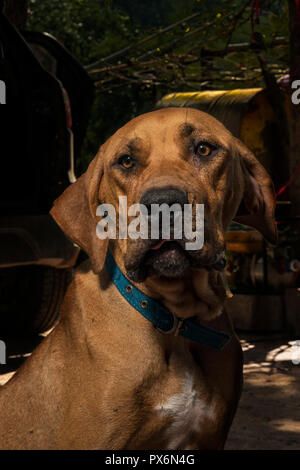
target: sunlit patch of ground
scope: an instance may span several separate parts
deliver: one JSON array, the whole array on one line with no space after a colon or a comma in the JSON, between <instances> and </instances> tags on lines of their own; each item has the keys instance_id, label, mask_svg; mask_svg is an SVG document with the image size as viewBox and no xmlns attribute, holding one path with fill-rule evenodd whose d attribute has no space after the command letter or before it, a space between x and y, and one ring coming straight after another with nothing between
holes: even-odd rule
<instances>
[{"instance_id":1,"label":"sunlit patch of ground","mask_svg":"<svg viewBox=\"0 0 300 470\"><path fill-rule=\"evenodd\" d=\"M273 340L257 340L251 341L242 340L244 355L244 388L240 404L227 441L226 449L246 450L250 449L281 450L300 450L300 343L295 341Z\"/></svg>"}]
</instances>

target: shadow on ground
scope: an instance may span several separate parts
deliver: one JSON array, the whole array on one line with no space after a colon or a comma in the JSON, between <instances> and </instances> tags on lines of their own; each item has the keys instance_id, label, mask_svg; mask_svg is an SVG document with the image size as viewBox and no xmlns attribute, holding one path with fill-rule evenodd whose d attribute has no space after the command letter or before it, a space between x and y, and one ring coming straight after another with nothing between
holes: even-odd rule
<instances>
[{"instance_id":1,"label":"shadow on ground","mask_svg":"<svg viewBox=\"0 0 300 470\"><path fill-rule=\"evenodd\" d=\"M226 444L226 449L246 450L300 450L300 401L299 397L300 385L300 349L293 341L279 339L275 340L257 339L253 340L247 339L242 340L244 352L244 388L239 407Z\"/></svg>"}]
</instances>

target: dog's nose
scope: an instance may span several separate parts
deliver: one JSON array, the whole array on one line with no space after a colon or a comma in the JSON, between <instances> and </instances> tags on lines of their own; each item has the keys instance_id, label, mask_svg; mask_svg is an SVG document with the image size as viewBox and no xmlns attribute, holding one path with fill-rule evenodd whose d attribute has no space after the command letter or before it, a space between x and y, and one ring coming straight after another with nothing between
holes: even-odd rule
<instances>
[{"instance_id":1,"label":"dog's nose","mask_svg":"<svg viewBox=\"0 0 300 470\"><path fill-rule=\"evenodd\" d=\"M181 190L177 188L171 187L163 187L163 188L147 190L142 197L140 203L144 205L149 209L151 209L151 204L166 204L170 206L174 204L179 204L183 208L183 204L188 204L188 199L186 193Z\"/></svg>"}]
</instances>

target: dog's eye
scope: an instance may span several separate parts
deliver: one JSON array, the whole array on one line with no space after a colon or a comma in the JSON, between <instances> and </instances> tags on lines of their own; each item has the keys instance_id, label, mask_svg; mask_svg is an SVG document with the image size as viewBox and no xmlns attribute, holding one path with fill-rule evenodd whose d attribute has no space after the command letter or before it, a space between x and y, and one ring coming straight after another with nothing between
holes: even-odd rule
<instances>
[{"instance_id":1,"label":"dog's eye","mask_svg":"<svg viewBox=\"0 0 300 470\"><path fill-rule=\"evenodd\" d=\"M195 154L198 156L202 157L206 157L210 156L215 148L214 146L205 142L201 142L197 145Z\"/></svg>"},{"instance_id":2,"label":"dog's eye","mask_svg":"<svg viewBox=\"0 0 300 470\"><path fill-rule=\"evenodd\" d=\"M122 155L118 160L118 162L123 168L128 169L132 168L134 165L134 159L129 155Z\"/></svg>"}]
</instances>

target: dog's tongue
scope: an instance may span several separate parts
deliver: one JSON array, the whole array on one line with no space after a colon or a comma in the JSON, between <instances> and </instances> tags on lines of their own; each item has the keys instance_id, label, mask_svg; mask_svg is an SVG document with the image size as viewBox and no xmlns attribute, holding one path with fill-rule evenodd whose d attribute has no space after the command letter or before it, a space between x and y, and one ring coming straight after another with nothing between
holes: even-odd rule
<instances>
[{"instance_id":1,"label":"dog's tongue","mask_svg":"<svg viewBox=\"0 0 300 470\"><path fill-rule=\"evenodd\" d=\"M160 240L158 243L151 247L152 250L157 250L166 242L170 240L168 239L163 239L165 240Z\"/></svg>"}]
</instances>

